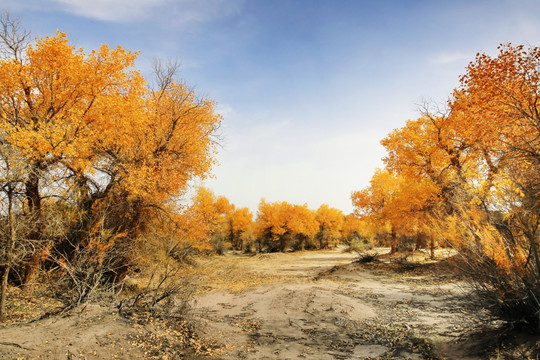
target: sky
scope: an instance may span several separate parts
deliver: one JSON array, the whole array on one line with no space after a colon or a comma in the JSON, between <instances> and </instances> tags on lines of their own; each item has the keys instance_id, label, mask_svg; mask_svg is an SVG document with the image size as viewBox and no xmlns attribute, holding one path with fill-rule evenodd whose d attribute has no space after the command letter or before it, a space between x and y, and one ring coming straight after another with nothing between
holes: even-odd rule
<instances>
[{"instance_id":1,"label":"sky","mask_svg":"<svg viewBox=\"0 0 540 360\"><path fill-rule=\"evenodd\" d=\"M479 51L496 56L498 44L509 43L540 47L540 0L288 0L0 0L0 9L10 11L36 38L54 34L58 30L65 32L72 43L88 52L104 43L140 52L136 65L145 77L151 77L153 59L179 61L180 78L200 96L214 100L224 119L220 132L222 140L212 178L203 183L218 195L223 195L238 207L248 207L255 213L260 199L306 204L314 210L324 203L348 213L352 212L351 192L367 187L375 168L383 166L384 149L379 142L392 130L419 116L419 106L424 103L444 104L464 73L467 65Z\"/></svg>"}]
</instances>

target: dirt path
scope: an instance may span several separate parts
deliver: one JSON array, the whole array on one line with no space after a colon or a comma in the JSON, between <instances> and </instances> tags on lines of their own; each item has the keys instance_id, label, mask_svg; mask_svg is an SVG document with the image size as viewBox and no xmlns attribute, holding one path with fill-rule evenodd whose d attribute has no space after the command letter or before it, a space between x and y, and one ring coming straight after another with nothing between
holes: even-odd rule
<instances>
[{"instance_id":1,"label":"dirt path","mask_svg":"<svg viewBox=\"0 0 540 360\"><path fill-rule=\"evenodd\" d=\"M12 326L0 329L0 359L101 359L135 359L143 357L143 351L136 346L131 346L132 341L128 340L136 335L136 331L118 315L117 311L98 305L90 304L67 314L53 316L43 320L20 325Z\"/></svg>"},{"instance_id":2,"label":"dirt path","mask_svg":"<svg viewBox=\"0 0 540 360\"><path fill-rule=\"evenodd\" d=\"M283 254L266 254L249 257L244 255L230 255L205 259L197 270L202 288L194 300L192 312L189 317L195 328L195 338L190 337L175 321L170 327L157 317L134 322L120 316L113 303L89 304L66 313L24 324L10 325L0 328L0 359L208 359L200 353L212 353L214 358L233 359L472 359L466 343L459 341L464 329L474 328L478 316L467 309L458 283L420 271L399 273L384 266L353 263L357 255L336 250ZM186 349L183 341L191 343L192 347ZM444 268L435 273L444 273Z\"/></svg>"},{"instance_id":3,"label":"dirt path","mask_svg":"<svg viewBox=\"0 0 540 360\"><path fill-rule=\"evenodd\" d=\"M458 340L464 329L474 326L475 317L465 308L459 284L412 272L407 274L365 268L352 262L356 255L332 251L289 254L267 254L249 258L229 257L211 265L218 268L233 261L235 265L230 271L244 279L244 287L233 291L226 288L211 291L197 299L195 309L200 334L205 337L212 337L228 347L222 359L377 359L429 359L436 358L459 359L476 359L467 355L467 347ZM250 278L259 285L249 287ZM262 279L266 276L270 280L266 283Z\"/></svg>"}]
</instances>

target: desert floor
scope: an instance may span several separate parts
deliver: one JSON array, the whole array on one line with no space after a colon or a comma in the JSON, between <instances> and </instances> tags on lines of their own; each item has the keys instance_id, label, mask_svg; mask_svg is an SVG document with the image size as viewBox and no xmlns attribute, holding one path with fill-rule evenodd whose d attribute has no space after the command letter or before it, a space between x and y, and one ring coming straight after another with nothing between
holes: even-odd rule
<instances>
[{"instance_id":1,"label":"desert floor","mask_svg":"<svg viewBox=\"0 0 540 360\"><path fill-rule=\"evenodd\" d=\"M464 334L474 329L480 316L468 307L465 285L450 274L451 270L443 263L425 263L421 266L406 268L388 263L359 264L354 262L357 255L334 250L283 254L263 254L248 258L237 256L218 258L207 266L219 268L231 267L228 274L234 274L239 284L212 291L196 299L195 310L202 336L218 338L221 343L228 345L229 350L221 356L225 359L378 359L428 359L435 358L458 359L474 359L474 342L464 338ZM250 282L261 283L250 287ZM441 251L439 257L446 255Z\"/></svg>"},{"instance_id":2,"label":"desert floor","mask_svg":"<svg viewBox=\"0 0 540 360\"><path fill-rule=\"evenodd\" d=\"M473 310L468 304L465 284L454 275L446 260L435 262L425 261L419 266L399 266L383 256L380 261L363 264L356 262L357 254L336 250L262 254L252 256L233 254L199 260L198 289L190 302L188 313L189 334L184 334L182 328L161 326L159 318L138 321L120 316L115 306L97 303L88 304L69 312L31 321L3 326L0 330L0 359L103 359L170 358L203 359L211 356L222 359L474 359L479 342L468 339L466 335L477 327L483 315ZM173 341L180 336L191 336L197 339L186 349L182 349ZM442 250L436 256L441 259L449 255Z\"/></svg>"}]
</instances>

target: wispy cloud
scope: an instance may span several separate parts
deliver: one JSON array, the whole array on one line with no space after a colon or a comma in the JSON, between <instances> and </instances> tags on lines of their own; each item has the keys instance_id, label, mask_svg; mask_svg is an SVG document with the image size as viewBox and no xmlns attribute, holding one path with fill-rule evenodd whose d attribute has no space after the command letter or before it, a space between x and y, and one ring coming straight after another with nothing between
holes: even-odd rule
<instances>
[{"instance_id":1,"label":"wispy cloud","mask_svg":"<svg viewBox=\"0 0 540 360\"><path fill-rule=\"evenodd\" d=\"M228 118L234 116L236 113L232 106L230 104L222 103L218 103L216 110L217 112L225 118Z\"/></svg>"},{"instance_id":2,"label":"wispy cloud","mask_svg":"<svg viewBox=\"0 0 540 360\"><path fill-rule=\"evenodd\" d=\"M245 0L166 0L166 2L161 8L161 12L164 16L168 16L170 20L174 25L181 26L192 24L203 23L214 19L227 17L240 11Z\"/></svg>"},{"instance_id":3,"label":"wispy cloud","mask_svg":"<svg viewBox=\"0 0 540 360\"><path fill-rule=\"evenodd\" d=\"M62 6L62 10L82 17L104 21L119 22L137 20L145 17L151 10L164 4L166 0L94 0L90 1L84 0L52 0L56 3Z\"/></svg>"},{"instance_id":4,"label":"wispy cloud","mask_svg":"<svg viewBox=\"0 0 540 360\"><path fill-rule=\"evenodd\" d=\"M178 26L182 26L209 21L221 17L227 16L239 10L245 0L115 0L27 0L23 1L17 0L3 0L5 7L14 10L51 11L58 11L86 18L105 22L126 23L151 19L174 24Z\"/></svg>"},{"instance_id":5,"label":"wispy cloud","mask_svg":"<svg viewBox=\"0 0 540 360\"><path fill-rule=\"evenodd\" d=\"M464 52L456 52L446 53L441 53L437 54L430 59L432 63L440 65L452 64L458 62L462 62L471 59L471 58L470 54L462 53Z\"/></svg>"}]
</instances>

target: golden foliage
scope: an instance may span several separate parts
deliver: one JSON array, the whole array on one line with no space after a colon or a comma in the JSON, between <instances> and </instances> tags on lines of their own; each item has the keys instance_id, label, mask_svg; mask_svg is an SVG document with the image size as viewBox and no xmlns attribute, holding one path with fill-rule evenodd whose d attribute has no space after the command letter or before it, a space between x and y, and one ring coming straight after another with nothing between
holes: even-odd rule
<instances>
[{"instance_id":1,"label":"golden foliage","mask_svg":"<svg viewBox=\"0 0 540 360\"><path fill-rule=\"evenodd\" d=\"M390 224L392 233L410 234L419 231L454 247L465 258L465 263L486 296L492 296L500 315L506 318L519 318L537 324L539 320L526 313L537 313L539 308L537 299L540 294L537 280L540 273L540 203L539 198L540 180L540 48L506 45L499 46L499 54L495 57L480 53L469 65L445 111L425 111L419 119L407 122L404 127L393 131L381 142L389 152L385 160L386 168L375 173L368 188L354 193L352 199L358 216L380 227Z\"/></svg>"},{"instance_id":2,"label":"golden foliage","mask_svg":"<svg viewBox=\"0 0 540 360\"><path fill-rule=\"evenodd\" d=\"M167 213L168 218L183 217L177 213L176 199L186 191L190 179L206 177L213 163L216 149L216 133L222 118L214 112L215 103L199 98L184 84L174 79L174 70L166 74L158 71L158 86L152 86L133 68L137 53L103 45L98 49L87 52L71 45L63 32L37 40L23 53L21 49L13 57L0 59L0 146L7 164L17 165L16 178L4 171L0 177L18 186L19 201L15 218L32 218L32 225L18 239L31 239L33 252L26 258L25 282L34 281L39 265L39 256L44 250L50 255L46 259L65 259L71 265L75 259L67 259L83 249L95 255L88 259L87 269L102 274L116 274L118 269L127 269L136 247L128 245L145 236L161 213ZM50 222L44 209L48 203L65 210L67 221L59 221L53 235L49 235ZM117 269L105 269L109 264Z\"/></svg>"}]
</instances>

